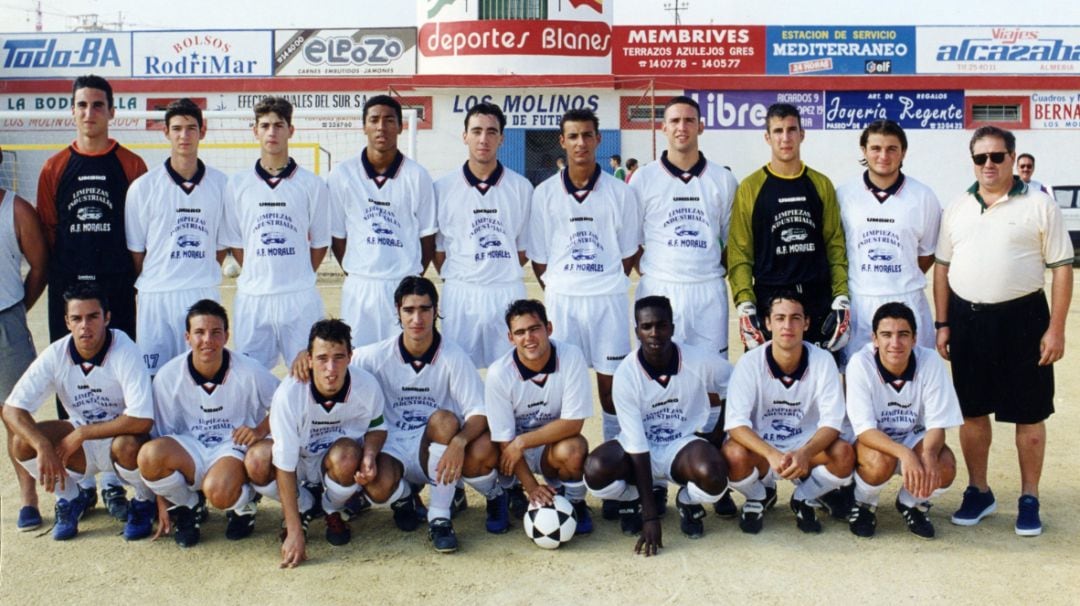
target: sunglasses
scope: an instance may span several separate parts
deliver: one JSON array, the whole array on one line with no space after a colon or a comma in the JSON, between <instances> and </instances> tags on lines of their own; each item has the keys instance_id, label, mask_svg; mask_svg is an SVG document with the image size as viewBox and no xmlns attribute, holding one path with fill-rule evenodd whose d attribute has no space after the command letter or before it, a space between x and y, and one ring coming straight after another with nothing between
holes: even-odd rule
<instances>
[{"instance_id":1,"label":"sunglasses","mask_svg":"<svg viewBox=\"0 0 1080 606\"><path fill-rule=\"evenodd\" d=\"M988 153L973 154L972 158L975 164L980 166L985 165L988 159L995 164L999 164L1003 163L1008 155L1008 152L992 152Z\"/></svg>"}]
</instances>

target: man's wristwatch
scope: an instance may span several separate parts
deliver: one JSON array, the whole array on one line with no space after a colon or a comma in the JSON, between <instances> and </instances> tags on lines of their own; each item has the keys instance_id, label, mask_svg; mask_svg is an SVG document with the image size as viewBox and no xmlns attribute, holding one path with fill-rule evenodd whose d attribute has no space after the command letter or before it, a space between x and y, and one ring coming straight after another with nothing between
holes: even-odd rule
<instances>
[{"instance_id":1,"label":"man's wristwatch","mask_svg":"<svg viewBox=\"0 0 1080 606\"><path fill-rule=\"evenodd\" d=\"M935 329L947 328L949 327L949 323L947 321L943 322L934 321L934 325Z\"/></svg>"}]
</instances>

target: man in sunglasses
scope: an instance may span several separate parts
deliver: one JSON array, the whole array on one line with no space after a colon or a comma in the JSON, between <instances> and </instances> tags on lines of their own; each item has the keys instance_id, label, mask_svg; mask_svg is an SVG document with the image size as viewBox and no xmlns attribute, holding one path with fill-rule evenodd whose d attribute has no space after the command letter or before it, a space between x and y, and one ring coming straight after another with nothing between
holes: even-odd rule
<instances>
[{"instance_id":1,"label":"man in sunglasses","mask_svg":"<svg viewBox=\"0 0 1080 606\"><path fill-rule=\"evenodd\" d=\"M970 481L959 510L951 517L954 524L971 527L996 510L996 502L987 482L987 465L992 432L989 416L992 412L998 422L1014 423L1021 475L1021 493L1015 530L1021 536L1041 535L1038 492L1046 439L1045 419L1053 413L1054 380L1052 364L1063 357L1065 324L1072 292L1073 248L1059 208L1050 197L1013 176L1016 137L1010 132L991 125L975 130L970 143L976 182L944 212L935 260L934 284L936 343L939 354L952 361L953 379L965 420L960 429L960 441ZM1045 268L1051 269L1052 283L1049 308L1043 288Z\"/></svg>"}]
</instances>

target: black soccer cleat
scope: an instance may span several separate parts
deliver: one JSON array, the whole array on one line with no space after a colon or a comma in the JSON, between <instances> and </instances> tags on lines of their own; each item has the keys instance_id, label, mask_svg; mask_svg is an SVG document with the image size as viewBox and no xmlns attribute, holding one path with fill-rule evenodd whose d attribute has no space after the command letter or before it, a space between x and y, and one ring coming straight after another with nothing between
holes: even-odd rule
<instances>
[{"instance_id":1,"label":"black soccer cleat","mask_svg":"<svg viewBox=\"0 0 1080 606\"><path fill-rule=\"evenodd\" d=\"M766 486L765 488L766 496L763 502L764 510L772 510L775 506L777 502L777 491L775 486Z\"/></svg>"},{"instance_id":2,"label":"black soccer cleat","mask_svg":"<svg viewBox=\"0 0 1080 606\"><path fill-rule=\"evenodd\" d=\"M437 518L429 522L429 529L428 536L435 550L440 553L454 553L458 548L458 543L454 529L451 520L446 518Z\"/></svg>"},{"instance_id":3,"label":"black soccer cleat","mask_svg":"<svg viewBox=\"0 0 1080 606\"><path fill-rule=\"evenodd\" d=\"M188 548L196 546L199 542L200 538L200 526L194 511L192 508L184 506L174 506L168 510L173 528L174 539L177 545L181 547Z\"/></svg>"},{"instance_id":4,"label":"black soccer cleat","mask_svg":"<svg viewBox=\"0 0 1080 606\"><path fill-rule=\"evenodd\" d=\"M612 499L602 499L601 515L604 520L613 521L619 519L620 501Z\"/></svg>"},{"instance_id":5,"label":"black soccer cleat","mask_svg":"<svg viewBox=\"0 0 1080 606\"><path fill-rule=\"evenodd\" d=\"M520 485L515 485L507 491L509 498L509 509L511 516L519 520L523 519L528 507L529 503L523 489Z\"/></svg>"},{"instance_id":6,"label":"black soccer cleat","mask_svg":"<svg viewBox=\"0 0 1080 606\"><path fill-rule=\"evenodd\" d=\"M667 513L668 488L666 484L662 485L654 485L652 489L652 493L658 517L662 517Z\"/></svg>"},{"instance_id":7,"label":"black soccer cleat","mask_svg":"<svg viewBox=\"0 0 1080 606\"><path fill-rule=\"evenodd\" d=\"M416 501L411 494L395 501L391 505L393 512L393 518L396 526L401 530L407 532L415 531L419 527L420 519L417 514Z\"/></svg>"},{"instance_id":8,"label":"black soccer cleat","mask_svg":"<svg viewBox=\"0 0 1080 606\"><path fill-rule=\"evenodd\" d=\"M252 501L242 507L232 510L226 511L226 528L225 535L228 540L240 540L248 537L253 533L255 526L255 518L257 507L256 502Z\"/></svg>"},{"instance_id":9,"label":"black soccer cleat","mask_svg":"<svg viewBox=\"0 0 1080 606\"><path fill-rule=\"evenodd\" d=\"M102 499L110 516L122 522L126 522L128 515L128 501L124 487L116 485L110 485L103 488L101 492Z\"/></svg>"},{"instance_id":10,"label":"black soccer cleat","mask_svg":"<svg viewBox=\"0 0 1080 606\"><path fill-rule=\"evenodd\" d=\"M616 501L620 505L618 511L621 531L626 535L631 536L639 534L643 529L642 507L640 499L635 499L631 501Z\"/></svg>"},{"instance_id":11,"label":"black soccer cleat","mask_svg":"<svg viewBox=\"0 0 1080 606\"><path fill-rule=\"evenodd\" d=\"M326 527L325 532L326 539L332 546L342 546L348 544L351 540L351 528L348 522L344 520L340 512L334 512L326 515L325 520Z\"/></svg>"},{"instance_id":12,"label":"black soccer cleat","mask_svg":"<svg viewBox=\"0 0 1080 606\"><path fill-rule=\"evenodd\" d=\"M762 530L763 526L764 513L766 508L764 501L746 499L740 514L739 526L742 532L749 534L757 534Z\"/></svg>"},{"instance_id":13,"label":"black soccer cleat","mask_svg":"<svg viewBox=\"0 0 1080 606\"><path fill-rule=\"evenodd\" d=\"M833 518L839 520L848 520L854 506L855 506L854 491L854 482L843 487L827 492L816 499L823 509Z\"/></svg>"},{"instance_id":14,"label":"black soccer cleat","mask_svg":"<svg viewBox=\"0 0 1080 606\"><path fill-rule=\"evenodd\" d=\"M871 538L875 533L877 520L874 506L857 502L851 511L848 518L850 531L856 536L864 538Z\"/></svg>"},{"instance_id":15,"label":"black soccer cleat","mask_svg":"<svg viewBox=\"0 0 1080 606\"><path fill-rule=\"evenodd\" d=\"M702 537L704 533L704 525L703 520L707 515L703 506L699 504L684 504L677 497L676 502L677 509L680 517L680 528L684 535L692 539L697 539Z\"/></svg>"},{"instance_id":16,"label":"black soccer cleat","mask_svg":"<svg viewBox=\"0 0 1080 606\"><path fill-rule=\"evenodd\" d=\"M207 500L205 494L202 490L197 491L198 502L193 508L196 519L200 525L206 522L209 516L209 512L207 506Z\"/></svg>"},{"instance_id":17,"label":"black soccer cleat","mask_svg":"<svg viewBox=\"0 0 1080 606\"><path fill-rule=\"evenodd\" d=\"M454 495L451 504L451 518L456 517L468 508L468 502L466 493L464 487L456 487Z\"/></svg>"},{"instance_id":18,"label":"black soccer cleat","mask_svg":"<svg viewBox=\"0 0 1080 606\"><path fill-rule=\"evenodd\" d=\"M805 501L791 497L790 506L796 517L797 526L801 532L812 534L816 534L821 532L822 528L820 523L817 519L815 509Z\"/></svg>"},{"instance_id":19,"label":"black soccer cleat","mask_svg":"<svg viewBox=\"0 0 1080 606\"><path fill-rule=\"evenodd\" d=\"M720 499L713 504L713 508L716 515L722 518L728 519L736 517L739 513L738 509L731 495L731 490L727 490L721 497Z\"/></svg>"},{"instance_id":20,"label":"black soccer cleat","mask_svg":"<svg viewBox=\"0 0 1080 606\"><path fill-rule=\"evenodd\" d=\"M898 497L895 503L897 509L903 517L906 525L910 532L921 538L928 539L934 538L935 534L935 530L927 515L930 505L929 503L924 503L911 507L906 506L901 503Z\"/></svg>"}]
</instances>

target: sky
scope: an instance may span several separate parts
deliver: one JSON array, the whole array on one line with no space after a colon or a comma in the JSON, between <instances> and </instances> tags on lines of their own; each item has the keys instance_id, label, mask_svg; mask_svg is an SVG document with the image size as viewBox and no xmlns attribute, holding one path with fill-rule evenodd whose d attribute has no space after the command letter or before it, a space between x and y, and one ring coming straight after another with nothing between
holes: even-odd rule
<instances>
[{"instance_id":1,"label":"sky","mask_svg":"<svg viewBox=\"0 0 1080 606\"><path fill-rule=\"evenodd\" d=\"M613 5L615 24L661 24L674 22L674 12L664 9L677 3L687 8L679 13L684 24L825 25L1052 25L1080 24L1080 3L1060 0L981 0L975 3L952 0L905 0L898 2L874 2L862 0L602 0ZM128 0L42 0L44 31L70 31L77 22L76 15L97 14L99 22L109 24L123 23L123 29L242 29L405 26L415 24L416 3L409 0L320 0L315 3L292 0L235 0L228 3L229 10L222 12L222 0L187 0L175 3ZM34 32L36 0L0 0L0 32ZM311 14L312 3L322 9L320 14ZM396 10L387 10L387 5L397 5ZM433 0L419 0L422 5Z\"/></svg>"}]
</instances>

